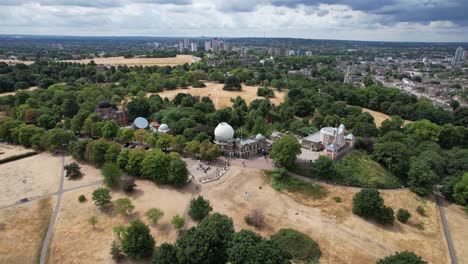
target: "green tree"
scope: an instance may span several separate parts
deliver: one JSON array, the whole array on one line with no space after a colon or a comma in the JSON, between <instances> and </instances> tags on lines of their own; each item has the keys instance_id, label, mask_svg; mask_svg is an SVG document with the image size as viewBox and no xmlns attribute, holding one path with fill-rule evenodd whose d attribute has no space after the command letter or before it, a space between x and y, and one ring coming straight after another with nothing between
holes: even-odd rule
<instances>
[{"instance_id":1,"label":"green tree","mask_svg":"<svg viewBox=\"0 0 468 264\"><path fill-rule=\"evenodd\" d=\"M184 226L185 222L184 218L177 214L178 215L175 215L171 220L171 224L175 227L173 228L180 229Z\"/></svg>"},{"instance_id":2,"label":"green tree","mask_svg":"<svg viewBox=\"0 0 468 264\"><path fill-rule=\"evenodd\" d=\"M408 221L411 216L411 213L407 210L403 208L400 208L397 212L397 218L400 222L405 223Z\"/></svg>"},{"instance_id":3,"label":"green tree","mask_svg":"<svg viewBox=\"0 0 468 264\"><path fill-rule=\"evenodd\" d=\"M121 175L122 175L122 172L117 164L113 163L105 163L101 171L104 178L104 182L107 186L112 188L117 186L119 184Z\"/></svg>"},{"instance_id":4,"label":"green tree","mask_svg":"<svg viewBox=\"0 0 468 264\"><path fill-rule=\"evenodd\" d=\"M241 81L235 76L228 76L225 81L225 83L223 89L224 90L230 91L235 90L241 91L242 90Z\"/></svg>"},{"instance_id":5,"label":"green tree","mask_svg":"<svg viewBox=\"0 0 468 264\"><path fill-rule=\"evenodd\" d=\"M147 141L147 140L150 136L150 132L144 129L139 129L134 132L133 140L139 143L140 144L142 144Z\"/></svg>"},{"instance_id":6,"label":"green tree","mask_svg":"<svg viewBox=\"0 0 468 264\"><path fill-rule=\"evenodd\" d=\"M389 132L392 131L401 131L404 123L404 121L401 117L397 116L392 116L391 118L383 121L380 128L380 135L384 135Z\"/></svg>"},{"instance_id":7,"label":"green tree","mask_svg":"<svg viewBox=\"0 0 468 264\"><path fill-rule=\"evenodd\" d=\"M85 156L87 160L94 164L98 166L100 166L105 163L106 159L105 158L107 151L109 147L109 143L105 140L104 139L100 139L98 140L94 140L87 144Z\"/></svg>"},{"instance_id":8,"label":"green tree","mask_svg":"<svg viewBox=\"0 0 468 264\"><path fill-rule=\"evenodd\" d=\"M178 261L176 253L177 252L175 247L172 244L164 243L157 248L155 256L153 260L153 264L173 264L178 263Z\"/></svg>"},{"instance_id":9,"label":"green tree","mask_svg":"<svg viewBox=\"0 0 468 264\"><path fill-rule=\"evenodd\" d=\"M464 173L463 177L462 178L459 182L454 185L453 193L453 197L456 203L463 205L464 205L468 204L468 173Z\"/></svg>"},{"instance_id":10,"label":"green tree","mask_svg":"<svg viewBox=\"0 0 468 264\"><path fill-rule=\"evenodd\" d=\"M105 158L106 162L111 163L115 163L121 151L121 146L118 144L113 142L111 143L110 143L105 155Z\"/></svg>"},{"instance_id":11,"label":"green tree","mask_svg":"<svg viewBox=\"0 0 468 264\"><path fill-rule=\"evenodd\" d=\"M141 150L137 149L133 150L130 150L128 156L128 161L125 167L125 170L130 174L134 176L140 176L140 173L142 169L142 163L145 158L145 152Z\"/></svg>"},{"instance_id":12,"label":"green tree","mask_svg":"<svg viewBox=\"0 0 468 264\"><path fill-rule=\"evenodd\" d=\"M394 216L393 209L385 206L384 201L376 189L365 188L360 191L353 196L353 206L352 210L354 214L366 218L372 218L376 219L379 223L386 224L393 224Z\"/></svg>"},{"instance_id":13,"label":"green tree","mask_svg":"<svg viewBox=\"0 0 468 264\"><path fill-rule=\"evenodd\" d=\"M254 263L272 263L283 264L290 263L285 252L276 244L266 240L253 232L248 230L242 230L232 235L232 239L228 243L227 252L229 261L233 264Z\"/></svg>"},{"instance_id":14,"label":"green tree","mask_svg":"<svg viewBox=\"0 0 468 264\"><path fill-rule=\"evenodd\" d=\"M82 176L81 168L76 162L72 162L72 163L65 165L64 168L66 172L66 176L64 177L68 177L70 179L74 179L78 178Z\"/></svg>"},{"instance_id":15,"label":"green tree","mask_svg":"<svg viewBox=\"0 0 468 264\"><path fill-rule=\"evenodd\" d=\"M373 159L384 165L387 169L393 173L401 178L405 178L409 169L409 162L411 154L407 147L403 143L397 142L386 142L384 143L378 143L374 145Z\"/></svg>"},{"instance_id":16,"label":"green tree","mask_svg":"<svg viewBox=\"0 0 468 264\"><path fill-rule=\"evenodd\" d=\"M206 217L212 210L213 209L209 201L210 200L205 199L201 196L198 196L198 197L191 200L189 209L188 213L191 218L196 221L200 221Z\"/></svg>"},{"instance_id":17,"label":"green tree","mask_svg":"<svg viewBox=\"0 0 468 264\"><path fill-rule=\"evenodd\" d=\"M208 140L204 140L199 146L200 159L208 161L210 161L214 160L220 156L221 156L222 152L221 151L217 145L212 143Z\"/></svg>"},{"instance_id":18,"label":"green tree","mask_svg":"<svg viewBox=\"0 0 468 264\"><path fill-rule=\"evenodd\" d=\"M273 145L270 155L274 162L278 166L289 168L293 166L295 162L296 158L301 152L301 146L297 139L292 136L286 135L276 141Z\"/></svg>"},{"instance_id":19,"label":"green tree","mask_svg":"<svg viewBox=\"0 0 468 264\"><path fill-rule=\"evenodd\" d=\"M307 235L296 230L292 229L281 229L271 236L271 242L277 245L281 249L286 252L291 256L294 261L308 263L318 263L321 256L321 251L319 246L317 242Z\"/></svg>"},{"instance_id":20,"label":"green tree","mask_svg":"<svg viewBox=\"0 0 468 264\"><path fill-rule=\"evenodd\" d=\"M122 248L126 255L131 258L135 259L139 259L144 258L151 256L154 248L155 242L153 238L147 225L145 225L141 220L136 220L131 222L129 226L126 228L122 238Z\"/></svg>"},{"instance_id":21,"label":"green tree","mask_svg":"<svg viewBox=\"0 0 468 264\"><path fill-rule=\"evenodd\" d=\"M165 153L167 150L167 149L171 144L173 140L173 136L166 134L160 134L156 142L156 146L159 148L161 148Z\"/></svg>"},{"instance_id":22,"label":"green tree","mask_svg":"<svg viewBox=\"0 0 468 264\"><path fill-rule=\"evenodd\" d=\"M186 184L188 179L188 173L187 166L186 162L181 159L177 157L178 158L171 158L171 160L169 166L169 176L167 181L167 185L168 184L178 187L182 186Z\"/></svg>"},{"instance_id":23,"label":"green tree","mask_svg":"<svg viewBox=\"0 0 468 264\"><path fill-rule=\"evenodd\" d=\"M119 131L120 128L116 122L112 120L105 122L101 129L102 135L104 138L109 139L114 139L117 135Z\"/></svg>"},{"instance_id":24,"label":"green tree","mask_svg":"<svg viewBox=\"0 0 468 264\"><path fill-rule=\"evenodd\" d=\"M97 188L92 194L92 200L95 202L96 206L100 207L102 209L107 209L111 203L112 196L107 188Z\"/></svg>"},{"instance_id":25,"label":"green tree","mask_svg":"<svg viewBox=\"0 0 468 264\"><path fill-rule=\"evenodd\" d=\"M131 128L122 128L118 130L117 137L118 141L123 142L121 143L129 142L133 139L134 135L134 130Z\"/></svg>"},{"instance_id":26,"label":"green tree","mask_svg":"<svg viewBox=\"0 0 468 264\"><path fill-rule=\"evenodd\" d=\"M192 264L205 263L209 264L226 263L228 259L227 252L227 246L234 232L234 228L232 220L226 216L218 213L213 213L202 220L198 226L187 231L176 243L177 251L177 257L180 263Z\"/></svg>"},{"instance_id":27,"label":"green tree","mask_svg":"<svg viewBox=\"0 0 468 264\"><path fill-rule=\"evenodd\" d=\"M128 198L120 198L116 200L115 204L117 212L123 215L127 215L132 212L135 208L135 207Z\"/></svg>"},{"instance_id":28,"label":"green tree","mask_svg":"<svg viewBox=\"0 0 468 264\"><path fill-rule=\"evenodd\" d=\"M377 261L377 264L425 264L429 263L423 260L423 259L412 252L406 251L402 251L404 252L396 252L394 255L388 256Z\"/></svg>"},{"instance_id":29,"label":"green tree","mask_svg":"<svg viewBox=\"0 0 468 264\"><path fill-rule=\"evenodd\" d=\"M156 225L159 220L164 216L164 212L161 209L157 208L151 208L146 211L145 216L151 221L153 225Z\"/></svg>"},{"instance_id":30,"label":"green tree","mask_svg":"<svg viewBox=\"0 0 468 264\"><path fill-rule=\"evenodd\" d=\"M335 175L336 173L333 160L323 155L313 162L312 167L312 173L315 177L327 179L332 179Z\"/></svg>"},{"instance_id":31,"label":"green tree","mask_svg":"<svg viewBox=\"0 0 468 264\"><path fill-rule=\"evenodd\" d=\"M407 134L417 142L429 141L433 141L435 142L438 140L440 133L443 129L436 124L435 124L427 120L421 120L412 123L405 126L405 130L406 134Z\"/></svg>"},{"instance_id":32,"label":"green tree","mask_svg":"<svg viewBox=\"0 0 468 264\"><path fill-rule=\"evenodd\" d=\"M420 196L424 196L428 194L432 191L432 186L436 183L438 179L437 175L433 172L427 163L420 159L416 158L412 158L410 164L410 168L408 174L408 184L411 190Z\"/></svg>"},{"instance_id":33,"label":"green tree","mask_svg":"<svg viewBox=\"0 0 468 264\"><path fill-rule=\"evenodd\" d=\"M91 141L89 140L85 140L81 141L71 141L69 145L69 153L74 159L79 160L85 160L86 145Z\"/></svg>"}]
</instances>

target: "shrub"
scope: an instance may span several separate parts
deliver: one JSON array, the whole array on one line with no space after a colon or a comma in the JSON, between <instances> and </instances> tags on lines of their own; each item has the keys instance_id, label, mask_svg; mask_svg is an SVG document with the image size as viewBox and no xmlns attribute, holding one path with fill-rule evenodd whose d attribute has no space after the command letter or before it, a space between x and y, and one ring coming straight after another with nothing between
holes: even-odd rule
<instances>
[{"instance_id":1,"label":"shrub","mask_svg":"<svg viewBox=\"0 0 468 264\"><path fill-rule=\"evenodd\" d=\"M394 255L388 256L384 258L377 261L377 264L427 264L427 262L423 260L423 259L412 252L406 251L402 251L404 252L396 252Z\"/></svg>"},{"instance_id":2,"label":"shrub","mask_svg":"<svg viewBox=\"0 0 468 264\"><path fill-rule=\"evenodd\" d=\"M73 162L72 163L65 165L64 168L66 171L66 176L64 177L68 177L70 179L75 179L81 177L82 175L80 166L77 163Z\"/></svg>"},{"instance_id":3,"label":"shrub","mask_svg":"<svg viewBox=\"0 0 468 264\"><path fill-rule=\"evenodd\" d=\"M80 195L78 199L80 203L81 202L85 202L87 200L85 196L86 195Z\"/></svg>"},{"instance_id":4,"label":"shrub","mask_svg":"<svg viewBox=\"0 0 468 264\"><path fill-rule=\"evenodd\" d=\"M353 200L353 213L362 217L367 218L373 218L378 222L382 224L393 224L394 220L394 213L393 209L384 205L384 201L377 190L373 189L365 188L360 191L354 195Z\"/></svg>"},{"instance_id":5,"label":"shrub","mask_svg":"<svg viewBox=\"0 0 468 264\"><path fill-rule=\"evenodd\" d=\"M207 86L201 81L197 80L198 81L194 81L192 85L193 88L203 88Z\"/></svg>"},{"instance_id":6,"label":"shrub","mask_svg":"<svg viewBox=\"0 0 468 264\"><path fill-rule=\"evenodd\" d=\"M120 180L122 190L127 193L132 193L137 185L135 184L135 180L133 177L125 176L121 178L121 182Z\"/></svg>"},{"instance_id":7,"label":"shrub","mask_svg":"<svg viewBox=\"0 0 468 264\"><path fill-rule=\"evenodd\" d=\"M271 236L271 241L277 245L281 249L290 254L291 257L296 261L308 263L318 263L318 261L321 256L321 251L319 246L317 242L310 237L305 234L293 229L280 229L279 231Z\"/></svg>"},{"instance_id":8,"label":"shrub","mask_svg":"<svg viewBox=\"0 0 468 264\"><path fill-rule=\"evenodd\" d=\"M244 220L248 225L253 226L260 229L261 228L264 226L264 219L263 215L259 212L255 210L249 215L245 216Z\"/></svg>"},{"instance_id":9,"label":"shrub","mask_svg":"<svg viewBox=\"0 0 468 264\"><path fill-rule=\"evenodd\" d=\"M422 206L417 206L416 211L416 212L422 216L427 216L426 211Z\"/></svg>"},{"instance_id":10,"label":"shrub","mask_svg":"<svg viewBox=\"0 0 468 264\"><path fill-rule=\"evenodd\" d=\"M185 222L184 218L177 214L178 215L176 215L172 218L171 223L176 229L180 229L184 226Z\"/></svg>"},{"instance_id":11,"label":"shrub","mask_svg":"<svg viewBox=\"0 0 468 264\"><path fill-rule=\"evenodd\" d=\"M267 87L259 87L257 90L257 96L261 96L267 98L271 98L275 96L274 91L271 89Z\"/></svg>"},{"instance_id":12,"label":"shrub","mask_svg":"<svg viewBox=\"0 0 468 264\"><path fill-rule=\"evenodd\" d=\"M115 203L117 212L123 215L127 215L132 212L135 208L135 207L128 198L118 198Z\"/></svg>"},{"instance_id":13,"label":"shrub","mask_svg":"<svg viewBox=\"0 0 468 264\"><path fill-rule=\"evenodd\" d=\"M112 259L113 259L118 262L119 261L123 259L124 257L121 245L120 245L114 240L111 245L111 249L110 254L112 255Z\"/></svg>"},{"instance_id":14,"label":"shrub","mask_svg":"<svg viewBox=\"0 0 468 264\"><path fill-rule=\"evenodd\" d=\"M337 203L341 203L342 201L341 197L337 196L332 198L334 199L333 200Z\"/></svg>"},{"instance_id":15,"label":"shrub","mask_svg":"<svg viewBox=\"0 0 468 264\"><path fill-rule=\"evenodd\" d=\"M208 215L212 210L213 209L209 201L205 199L201 196L197 196L199 197L192 199L190 203L190 207L188 213L191 218L196 221L200 221Z\"/></svg>"},{"instance_id":16,"label":"shrub","mask_svg":"<svg viewBox=\"0 0 468 264\"><path fill-rule=\"evenodd\" d=\"M98 220L96 216L92 216L88 219L88 223L93 226L94 229L95 227L95 226L98 222Z\"/></svg>"},{"instance_id":17,"label":"shrub","mask_svg":"<svg viewBox=\"0 0 468 264\"><path fill-rule=\"evenodd\" d=\"M157 208L151 208L146 211L145 216L151 221L153 225L156 225L159 220L164 216L164 213L161 209Z\"/></svg>"},{"instance_id":18,"label":"shrub","mask_svg":"<svg viewBox=\"0 0 468 264\"><path fill-rule=\"evenodd\" d=\"M130 225L126 228L122 238L122 248L126 255L131 258L139 259L151 256L152 254L155 242L152 236L148 227L143 222L139 220L135 220L130 223Z\"/></svg>"},{"instance_id":19,"label":"shrub","mask_svg":"<svg viewBox=\"0 0 468 264\"><path fill-rule=\"evenodd\" d=\"M397 218L400 222L405 223L406 223L411 216L411 213L407 210L403 208L400 208L397 212Z\"/></svg>"}]
</instances>

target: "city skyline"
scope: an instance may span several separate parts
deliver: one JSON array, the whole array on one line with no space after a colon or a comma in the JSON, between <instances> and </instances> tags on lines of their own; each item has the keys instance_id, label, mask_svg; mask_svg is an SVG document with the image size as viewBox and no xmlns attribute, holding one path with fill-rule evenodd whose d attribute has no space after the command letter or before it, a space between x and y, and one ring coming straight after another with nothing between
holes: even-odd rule
<instances>
[{"instance_id":1,"label":"city skyline","mask_svg":"<svg viewBox=\"0 0 468 264\"><path fill-rule=\"evenodd\" d=\"M376 41L433 42L468 42L468 19L465 14L468 9L468 2L461 0L444 1L432 0L423 2L417 1L388 0L377 3L369 1L317 0L312 1L286 0L238 1L232 2L209 0L157 0L153 1L143 0L99 0L91 2L80 0L8 0L0 2L0 34L51 35L78 36L144 36L191 37L195 36L230 37L266 37L350 40Z\"/></svg>"}]
</instances>

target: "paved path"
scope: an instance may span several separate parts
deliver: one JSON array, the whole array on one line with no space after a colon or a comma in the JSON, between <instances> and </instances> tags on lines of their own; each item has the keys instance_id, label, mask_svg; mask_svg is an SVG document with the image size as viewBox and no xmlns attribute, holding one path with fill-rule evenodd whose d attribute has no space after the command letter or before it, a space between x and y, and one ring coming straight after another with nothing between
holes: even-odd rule
<instances>
[{"instance_id":1,"label":"paved path","mask_svg":"<svg viewBox=\"0 0 468 264\"><path fill-rule=\"evenodd\" d=\"M437 206L439 210L442 221L443 227L449 250L451 260L452 264L458 264L456 253L449 229L449 226L448 226L442 201L443 199L437 191L436 194L435 192Z\"/></svg>"},{"instance_id":2,"label":"paved path","mask_svg":"<svg viewBox=\"0 0 468 264\"><path fill-rule=\"evenodd\" d=\"M59 188L57 192L57 199L55 208L53 214L51 218L47 232L43 242L40 259L40 264L45 264L47 255L48 247L55 223L60 208L61 202L61 198L63 193L64 171L64 164L65 156L63 153L62 158L62 163L60 181Z\"/></svg>"}]
</instances>

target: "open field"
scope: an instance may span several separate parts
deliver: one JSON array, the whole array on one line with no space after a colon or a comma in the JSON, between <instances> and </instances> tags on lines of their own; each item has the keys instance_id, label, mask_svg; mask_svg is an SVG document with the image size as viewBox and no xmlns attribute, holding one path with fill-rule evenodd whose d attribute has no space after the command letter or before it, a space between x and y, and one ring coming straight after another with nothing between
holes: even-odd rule
<instances>
[{"instance_id":1,"label":"open field","mask_svg":"<svg viewBox=\"0 0 468 264\"><path fill-rule=\"evenodd\" d=\"M81 162L74 160L71 156L67 156L65 159L65 165L69 164L70 163L75 162L81 167L82 177L81 177L77 179L71 179L65 178L64 183L64 190L68 190L68 189L93 183L103 179L103 178L99 169L89 164Z\"/></svg>"},{"instance_id":2,"label":"open field","mask_svg":"<svg viewBox=\"0 0 468 264\"><path fill-rule=\"evenodd\" d=\"M40 251L42 244L43 238L47 230L55 201L55 197L48 197L33 202L15 207L0 210L0 264L15 264L38 263Z\"/></svg>"},{"instance_id":3,"label":"open field","mask_svg":"<svg viewBox=\"0 0 468 264\"><path fill-rule=\"evenodd\" d=\"M149 224L144 214L147 209L154 207L162 209L165 215L156 226L150 225L151 232L158 245L165 242L175 242L179 233L170 224L171 218L177 214L183 215L192 196L193 184L181 190L176 190L172 188L157 187L152 182L138 180L137 185L137 191L133 194L129 198L135 206L135 211L127 217L118 214L114 211L104 213L96 207L91 199L92 193L98 186L90 187L65 193L62 198L62 206L57 220L49 254L49 263L114 263L109 252L111 243L115 239L112 228L118 225L127 225L132 220L139 218ZM97 216L98 222L95 229L86 221L93 215ZM120 192L113 192L113 201L126 195ZM83 193L89 200L81 204L77 197ZM192 226L193 224L186 215L186 220Z\"/></svg>"},{"instance_id":4,"label":"open field","mask_svg":"<svg viewBox=\"0 0 468 264\"><path fill-rule=\"evenodd\" d=\"M61 167L61 156L53 156L47 153L40 153L40 154L0 165L0 182L2 191L0 193L0 206L12 204L23 198L33 198L37 196L45 195L57 192L60 179Z\"/></svg>"},{"instance_id":5,"label":"open field","mask_svg":"<svg viewBox=\"0 0 468 264\"><path fill-rule=\"evenodd\" d=\"M34 61L30 61L14 60L10 60L2 59L1 61L0 59L0 63L3 62L4 62L8 64L24 64L29 65L34 63Z\"/></svg>"},{"instance_id":6,"label":"open field","mask_svg":"<svg viewBox=\"0 0 468 264\"><path fill-rule=\"evenodd\" d=\"M356 189L337 186L322 185L328 195L323 198L312 198L304 194L292 193L280 193L270 187L261 171L234 165L220 180L201 185L192 183L181 189L157 186L150 181L136 180L136 190L129 198L135 206L135 211L129 216L118 215L115 211L105 212L100 211L91 200L92 192L99 186L92 186L66 192L62 195L62 202L49 249L49 263L114 263L109 252L111 243L114 238L112 228L117 225L127 225L131 220L139 218L148 223L143 213L148 209L154 207L162 209L165 215L157 226L149 226L157 245L166 242L175 242L179 234L170 223L170 219L176 214L183 215L187 222L185 229L194 225L186 213L190 199L195 195L200 194L209 199L215 211L225 214L233 218L236 230L245 229L254 229L245 223L244 217L254 211L260 212L265 218L265 227L255 231L265 236L269 236L281 228L294 228L306 233L318 241L323 253L320 263L374 263L377 259L397 251L408 250L416 252L431 263L448 263L449 259L437 209L433 199L422 199L407 190L387 191L381 192L386 204L394 209L407 208L413 215L408 224L402 224L396 221L394 227L383 227L372 222L363 220L351 213L351 201ZM32 157L0 165L2 183L7 191L2 193L2 202L10 203L18 198L4 198L13 197L31 196L32 190L28 192L21 188L22 180L15 184L14 178L29 177L28 182L33 182L35 193L52 193L56 191L60 170L60 157L55 157L49 154L40 154ZM0 210L0 231L9 230L18 236L14 242L15 246L26 244L28 254L18 258L23 263L30 263L32 259L36 259L44 229L47 225L55 196L49 198L6 209ZM77 186L95 182L101 178L99 170L85 164L80 164L85 175L80 180L74 181L65 180L65 190ZM466 235L462 233L466 219L459 218L453 222L449 218L449 224L454 226L453 236L460 249L466 246ZM427 212L427 216L423 217L417 214L415 210L418 205L423 206ZM98 223L94 229L87 221L93 215L97 215ZM112 191L113 201L126 195L119 191ZM0 249L0 259L15 256ZM77 199L82 193L87 197L87 201L81 204ZM36 221L33 225L23 226L26 220ZM338 196L342 199L342 203L336 203L333 198ZM72 158L67 158L66 163L70 162ZM18 193L11 191L19 189ZM9 165L14 167L5 169ZM137 261L128 263L142 263ZM35 183L40 180L41 184Z\"/></svg>"},{"instance_id":7,"label":"open field","mask_svg":"<svg viewBox=\"0 0 468 264\"><path fill-rule=\"evenodd\" d=\"M0 97L11 95L15 95L16 93L21 92L33 91L37 89L39 87L35 86L33 87L31 87L27 89L22 90L18 90L13 92L0 93Z\"/></svg>"},{"instance_id":8,"label":"open field","mask_svg":"<svg viewBox=\"0 0 468 264\"><path fill-rule=\"evenodd\" d=\"M98 58L78 60L64 60L64 62L71 62L84 64L88 64L92 60L97 64L102 64L112 66L126 65L129 66L174 66L181 65L187 63L189 64L200 61L200 58L190 55L177 55L176 57L164 58L128 58L120 57Z\"/></svg>"},{"instance_id":9,"label":"open field","mask_svg":"<svg viewBox=\"0 0 468 264\"><path fill-rule=\"evenodd\" d=\"M24 147L16 145L9 144L2 142L0 142L0 160L2 160L9 157L26 153L33 151L34 150L24 148Z\"/></svg>"},{"instance_id":10,"label":"open field","mask_svg":"<svg viewBox=\"0 0 468 264\"><path fill-rule=\"evenodd\" d=\"M232 107L231 98L234 99L238 96L242 97L248 104L256 99L264 99L264 97L260 97L256 95L259 86L250 86L242 85L243 91L227 91L223 90L224 84L208 82L205 82L206 87L202 88L192 88L184 89L168 90L158 93L162 98L166 97L171 100L179 93L186 93L190 94L194 96L208 96L212 100L214 104L217 109L225 107ZM270 99L271 103L278 105L283 102L287 92L281 92L275 91L275 97ZM153 93L149 93L148 96L152 94Z\"/></svg>"},{"instance_id":11,"label":"open field","mask_svg":"<svg viewBox=\"0 0 468 264\"><path fill-rule=\"evenodd\" d=\"M377 127L380 127L383 121L390 119L390 116L383 113L371 110L366 108L362 108L363 112L368 112L374 119L374 121ZM404 123L405 125L410 123L413 121L405 120L404 119Z\"/></svg>"},{"instance_id":12,"label":"open field","mask_svg":"<svg viewBox=\"0 0 468 264\"><path fill-rule=\"evenodd\" d=\"M254 210L260 211L265 217L267 225L263 230L257 230L263 235L267 236L281 228L288 227L297 229L308 234L318 241L324 254L321 259L321 263L375 263L375 259L403 250L411 250L421 255L432 263L448 263L448 254L440 227L440 222L435 204L432 200L422 200L412 193L406 190L400 191L386 191L381 193L387 204L395 209L405 207L414 215L407 226L396 222L393 227L382 227L372 222L363 220L351 213L351 201L356 189L324 185L328 193L327 198L319 199L314 199L290 193L286 194L279 193L270 188L261 174L257 171L249 169L244 169L236 173L230 173L217 182L209 183L203 186L202 193L212 202L214 210L228 215L234 219L237 231L242 228L253 229L245 224L244 217ZM428 216L422 218L415 211L417 205L425 206ZM338 204L332 198L339 195L344 202ZM422 222L426 228L422 232L415 225ZM244 195L247 191L248 196Z\"/></svg>"},{"instance_id":13,"label":"open field","mask_svg":"<svg viewBox=\"0 0 468 264\"><path fill-rule=\"evenodd\" d=\"M467 226L468 220L468 215L463 211L463 207L455 204L450 203L444 200L443 204L447 220L450 230L456 253L458 259L458 263L463 264L468 264L468 230Z\"/></svg>"}]
</instances>

